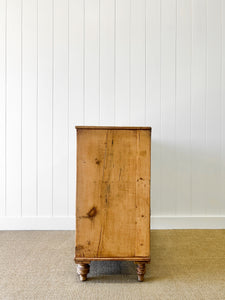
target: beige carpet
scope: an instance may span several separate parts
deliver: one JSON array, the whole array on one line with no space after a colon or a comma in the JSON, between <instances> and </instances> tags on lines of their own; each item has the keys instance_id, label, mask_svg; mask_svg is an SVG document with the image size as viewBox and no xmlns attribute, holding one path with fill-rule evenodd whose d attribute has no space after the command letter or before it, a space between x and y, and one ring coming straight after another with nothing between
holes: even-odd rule
<instances>
[{"instance_id":1,"label":"beige carpet","mask_svg":"<svg viewBox=\"0 0 225 300\"><path fill-rule=\"evenodd\" d=\"M0 232L0 299L118 299L199 299L225 300L225 230L160 230L152 231L151 240L152 262L147 268L147 272L143 283L138 283L134 263L130 262L92 262L88 281L80 283L73 260L74 252L74 231L34 231Z\"/></svg>"}]
</instances>

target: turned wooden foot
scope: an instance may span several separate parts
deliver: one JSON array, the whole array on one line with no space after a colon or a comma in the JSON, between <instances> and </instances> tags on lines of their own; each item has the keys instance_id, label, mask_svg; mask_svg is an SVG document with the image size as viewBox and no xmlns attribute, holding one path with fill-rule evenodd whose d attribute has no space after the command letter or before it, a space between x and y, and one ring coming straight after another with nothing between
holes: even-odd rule
<instances>
[{"instance_id":1,"label":"turned wooden foot","mask_svg":"<svg viewBox=\"0 0 225 300\"><path fill-rule=\"evenodd\" d=\"M87 280L87 274L88 274L90 269L90 265L86 263L79 263L77 267L77 272L79 276L81 281L83 281Z\"/></svg>"},{"instance_id":2,"label":"turned wooden foot","mask_svg":"<svg viewBox=\"0 0 225 300\"><path fill-rule=\"evenodd\" d=\"M145 263L143 262L136 262L137 264L137 269L136 267L138 277L138 281L142 282L144 280L145 268Z\"/></svg>"}]
</instances>

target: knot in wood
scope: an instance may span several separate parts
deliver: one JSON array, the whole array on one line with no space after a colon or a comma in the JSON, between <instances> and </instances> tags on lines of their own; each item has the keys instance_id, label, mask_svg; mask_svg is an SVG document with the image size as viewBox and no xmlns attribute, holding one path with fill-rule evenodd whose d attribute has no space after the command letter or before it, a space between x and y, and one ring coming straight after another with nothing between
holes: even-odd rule
<instances>
[{"instance_id":1,"label":"knot in wood","mask_svg":"<svg viewBox=\"0 0 225 300\"><path fill-rule=\"evenodd\" d=\"M97 210L96 207L92 207L94 208L91 208L89 212L87 214L88 218L92 218L97 214Z\"/></svg>"}]
</instances>

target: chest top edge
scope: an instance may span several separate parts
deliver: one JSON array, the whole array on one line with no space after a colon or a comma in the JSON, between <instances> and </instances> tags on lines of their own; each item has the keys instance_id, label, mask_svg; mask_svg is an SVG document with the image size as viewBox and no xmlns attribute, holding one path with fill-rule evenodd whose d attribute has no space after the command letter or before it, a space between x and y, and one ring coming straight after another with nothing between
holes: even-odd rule
<instances>
[{"instance_id":1,"label":"chest top edge","mask_svg":"<svg viewBox=\"0 0 225 300\"><path fill-rule=\"evenodd\" d=\"M99 130L97 129L102 130L108 130L106 129L111 130L150 130L151 132L152 128L150 127L134 127L130 126L126 127L120 126L75 126L75 129L90 129Z\"/></svg>"}]
</instances>

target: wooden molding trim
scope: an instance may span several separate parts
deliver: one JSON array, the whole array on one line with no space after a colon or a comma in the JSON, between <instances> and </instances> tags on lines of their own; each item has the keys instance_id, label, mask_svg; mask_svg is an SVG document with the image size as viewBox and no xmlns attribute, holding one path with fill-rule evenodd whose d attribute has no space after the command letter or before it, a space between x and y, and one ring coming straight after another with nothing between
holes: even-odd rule
<instances>
[{"instance_id":1,"label":"wooden molding trim","mask_svg":"<svg viewBox=\"0 0 225 300\"><path fill-rule=\"evenodd\" d=\"M152 128L150 127L131 127L115 126L75 126L76 129L92 129L96 130L100 129L105 130L103 129L107 130L107 129L111 130L115 129L116 130L150 130L150 132Z\"/></svg>"},{"instance_id":2,"label":"wooden molding trim","mask_svg":"<svg viewBox=\"0 0 225 300\"><path fill-rule=\"evenodd\" d=\"M81 262L86 263L90 263L90 261L131 261L138 262L138 261L146 263L150 263L151 259L150 257L107 257L89 258L85 258L79 257L81 258L75 257L74 259L75 263L80 264Z\"/></svg>"}]
</instances>

